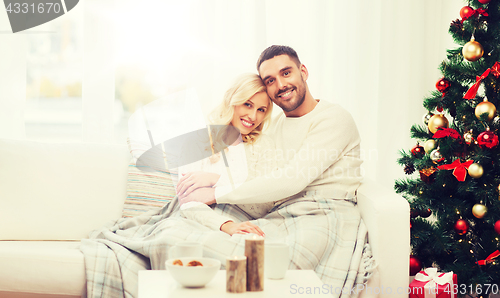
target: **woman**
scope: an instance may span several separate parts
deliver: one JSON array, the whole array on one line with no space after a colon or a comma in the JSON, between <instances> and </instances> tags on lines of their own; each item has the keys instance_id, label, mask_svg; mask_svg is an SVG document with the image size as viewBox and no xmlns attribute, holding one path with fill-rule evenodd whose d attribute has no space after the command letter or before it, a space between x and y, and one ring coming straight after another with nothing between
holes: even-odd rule
<instances>
[{"instance_id":1,"label":"woman","mask_svg":"<svg viewBox=\"0 0 500 298\"><path fill-rule=\"evenodd\" d=\"M262 134L262 130L270 121L273 105L259 76L255 74L247 74L240 77L235 83L225 94L223 101L209 116L209 120L212 125L228 125L218 129L211 129L211 149L217 147L221 148L220 144L226 144L225 149L204 160L179 169L181 176L176 188L177 194L187 194L196 188L205 187L215 187L223 185L232 185L242 183L246 180L272 171L276 166L274 155L274 144L270 138ZM181 206L181 212L185 217L196 221L215 230L220 230L230 235L252 233L264 235L260 228L248 221L236 223L235 219L222 215L224 209L231 208L245 215L241 218L253 219L262 217L273 207L275 203L250 204L231 206L217 206L214 211L207 205L197 202L189 202ZM238 138L234 136L234 131L238 132Z\"/></svg>"}]
</instances>

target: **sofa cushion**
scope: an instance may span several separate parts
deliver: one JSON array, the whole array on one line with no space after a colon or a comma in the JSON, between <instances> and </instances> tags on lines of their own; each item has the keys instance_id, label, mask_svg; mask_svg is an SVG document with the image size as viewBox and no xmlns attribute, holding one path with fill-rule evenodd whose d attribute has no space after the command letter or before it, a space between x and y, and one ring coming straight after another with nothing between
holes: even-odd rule
<instances>
[{"instance_id":1,"label":"sofa cushion","mask_svg":"<svg viewBox=\"0 0 500 298\"><path fill-rule=\"evenodd\" d=\"M140 166L136 164L138 158L151 147L138 141L131 141L129 137L127 142L132 158L128 167L127 188L127 196L123 208L122 217L132 217L140 215L148 211L159 209L174 198L176 194L174 185L172 180L171 175L177 175L176 171L153 170L146 166Z\"/></svg>"},{"instance_id":2,"label":"sofa cushion","mask_svg":"<svg viewBox=\"0 0 500 298\"><path fill-rule=\"evenodd\" d=\"M5 296L5 293L35 293L40 294L80 296L84 290L85 284L85 271L83 254L78 249L80 242L64 241L0 241L0 293Z\"/></svg>"},{"instance_id":3,"label":"sofa cushion","mask_svg":"<svg viewBox=\"0 0 500 298\"><path fill-rule=\"evenodd\" d=\"M128 169L127 190L127 195L122 213L122 217L130 217L137 216L154 209L159 209L175 197L175 192L170 173L166 172L152 171L148 172L142 171L140 166L138 166L132 161L129 165Z\"/></svg>"},{"instance_id":4,"label":"sofa cushion","mask_svg":"<svg viewBox=\"0 0 500 298\"><path fill-rule=\"evenodd\" d=\"M126 145L77 143L48 143L20 140L10 140L0 139L0 226L5 227L0 233L0 240L79 240L88 236L89 232L102 226L110 220L120 218L126 193L127 168L130 156Z\"/></svg>"}]
</instances>

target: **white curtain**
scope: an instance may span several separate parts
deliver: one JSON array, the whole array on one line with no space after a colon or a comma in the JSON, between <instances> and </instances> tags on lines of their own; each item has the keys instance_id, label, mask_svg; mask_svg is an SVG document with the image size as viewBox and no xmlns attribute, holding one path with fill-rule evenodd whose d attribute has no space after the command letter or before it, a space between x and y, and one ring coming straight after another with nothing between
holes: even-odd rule
<instances>
[{"instance_id":1,"label":"white curtain","mask_svg":"<svg viewBox=\"0 0 500 298\"><path fill-rule=\"evenodd\" d=\"M237 75L244 72L256 72L255 63L261 51L268 46L275 44L289 45L295 49L310 72L308 83L312 95L316 98L338 103L351 112L361 133L365 175L391 188L395 179L404 176L402 168L396 164L399 149L409 149L416 144L410 139L409 130L412 124L421 122L422 115L426 112L422 107L422 99L431 92L440 76L438 69L439 63L446 58L446 49L455 47L448 33L449 22L459 17L459 10L465 4L459 0L359 0L353 1L319 0L314 1L298 0L200 0L180 1L148 0L141 1L123 0L84 0L78 5L84 5L84 45L82 139L89 142L108 142L113 134L114 92L114 67L132 63L144 66L151 89L157 96L166 95L169 91L190 87L196 87L206 114L220 101L223 93ZM22 87L25 81L25 62L21 54L24 50L22 36L10 34L5 12L0 12L0 138L23 137L23 105L25 93Z\"/></svg>"}]
</instances>

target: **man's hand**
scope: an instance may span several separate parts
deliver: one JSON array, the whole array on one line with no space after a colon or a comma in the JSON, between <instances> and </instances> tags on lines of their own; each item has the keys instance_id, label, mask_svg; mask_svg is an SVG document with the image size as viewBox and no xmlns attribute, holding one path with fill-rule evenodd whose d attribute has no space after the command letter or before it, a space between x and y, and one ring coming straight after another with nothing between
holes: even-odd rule
<instances>
[{"instance_id":1,"label":"man's hand","mask_svg":"<svg viewBox=\"0 0 500 298\"><path fill-rule=\"evenodd\" d=\"M265 236L262 230L256 225L252 223L248 222L236 223L232 221L228 221L222 225L220 229L224 232L230 235L237 234L244 234L253 233L261 236Z\"/></svg>"},{"instance_id":2,"label":"man's hand","mask_svg":"<svg viewBox=\"0 0 500 298\"><path fill-rule=\"evenodd\" d=\"M214 203L216 203L215 196L215 189L211 187L201 187L203 188L198 188L192 191L190 194L186 195L179 195L178 198L181 205L188 202L195 201L201 202L210 205Z\"/></svg>"},{"instance_id":3,"label":"man's hand","mask_svg":"<svg viewBox=\"0 0 500 298\"><path fill-rule=\"evenodd\" d=\"M190 172L182 176L177 186L176 191L177 195L188 195L194 190L198 188L205 187L211 187L216 184L220 177L219 174L201 171L196 171L194 172Z\"/></svg>"}]
</instances>

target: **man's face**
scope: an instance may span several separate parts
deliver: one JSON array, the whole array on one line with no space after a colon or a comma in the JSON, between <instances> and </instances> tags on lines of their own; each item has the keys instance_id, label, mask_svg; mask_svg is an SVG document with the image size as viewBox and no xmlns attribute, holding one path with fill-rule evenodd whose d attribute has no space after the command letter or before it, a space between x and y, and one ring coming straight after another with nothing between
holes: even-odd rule
<instances>
[{"instance_id":1,"label":"man's face","mask_svg":"<svg viewBox=\"0 0 500 298\"><path fill-rule=\"evenodd\" d=\"M308 75L307 70L304 65L297 67L296 63L286 55L279 55L263 62L259 68L259 74L267 88L267 93L274 103L281 107L286 112L290 112L294 110L304 102L306 91L306 85L305 81Z\"/></svg>"}]
</instances>

